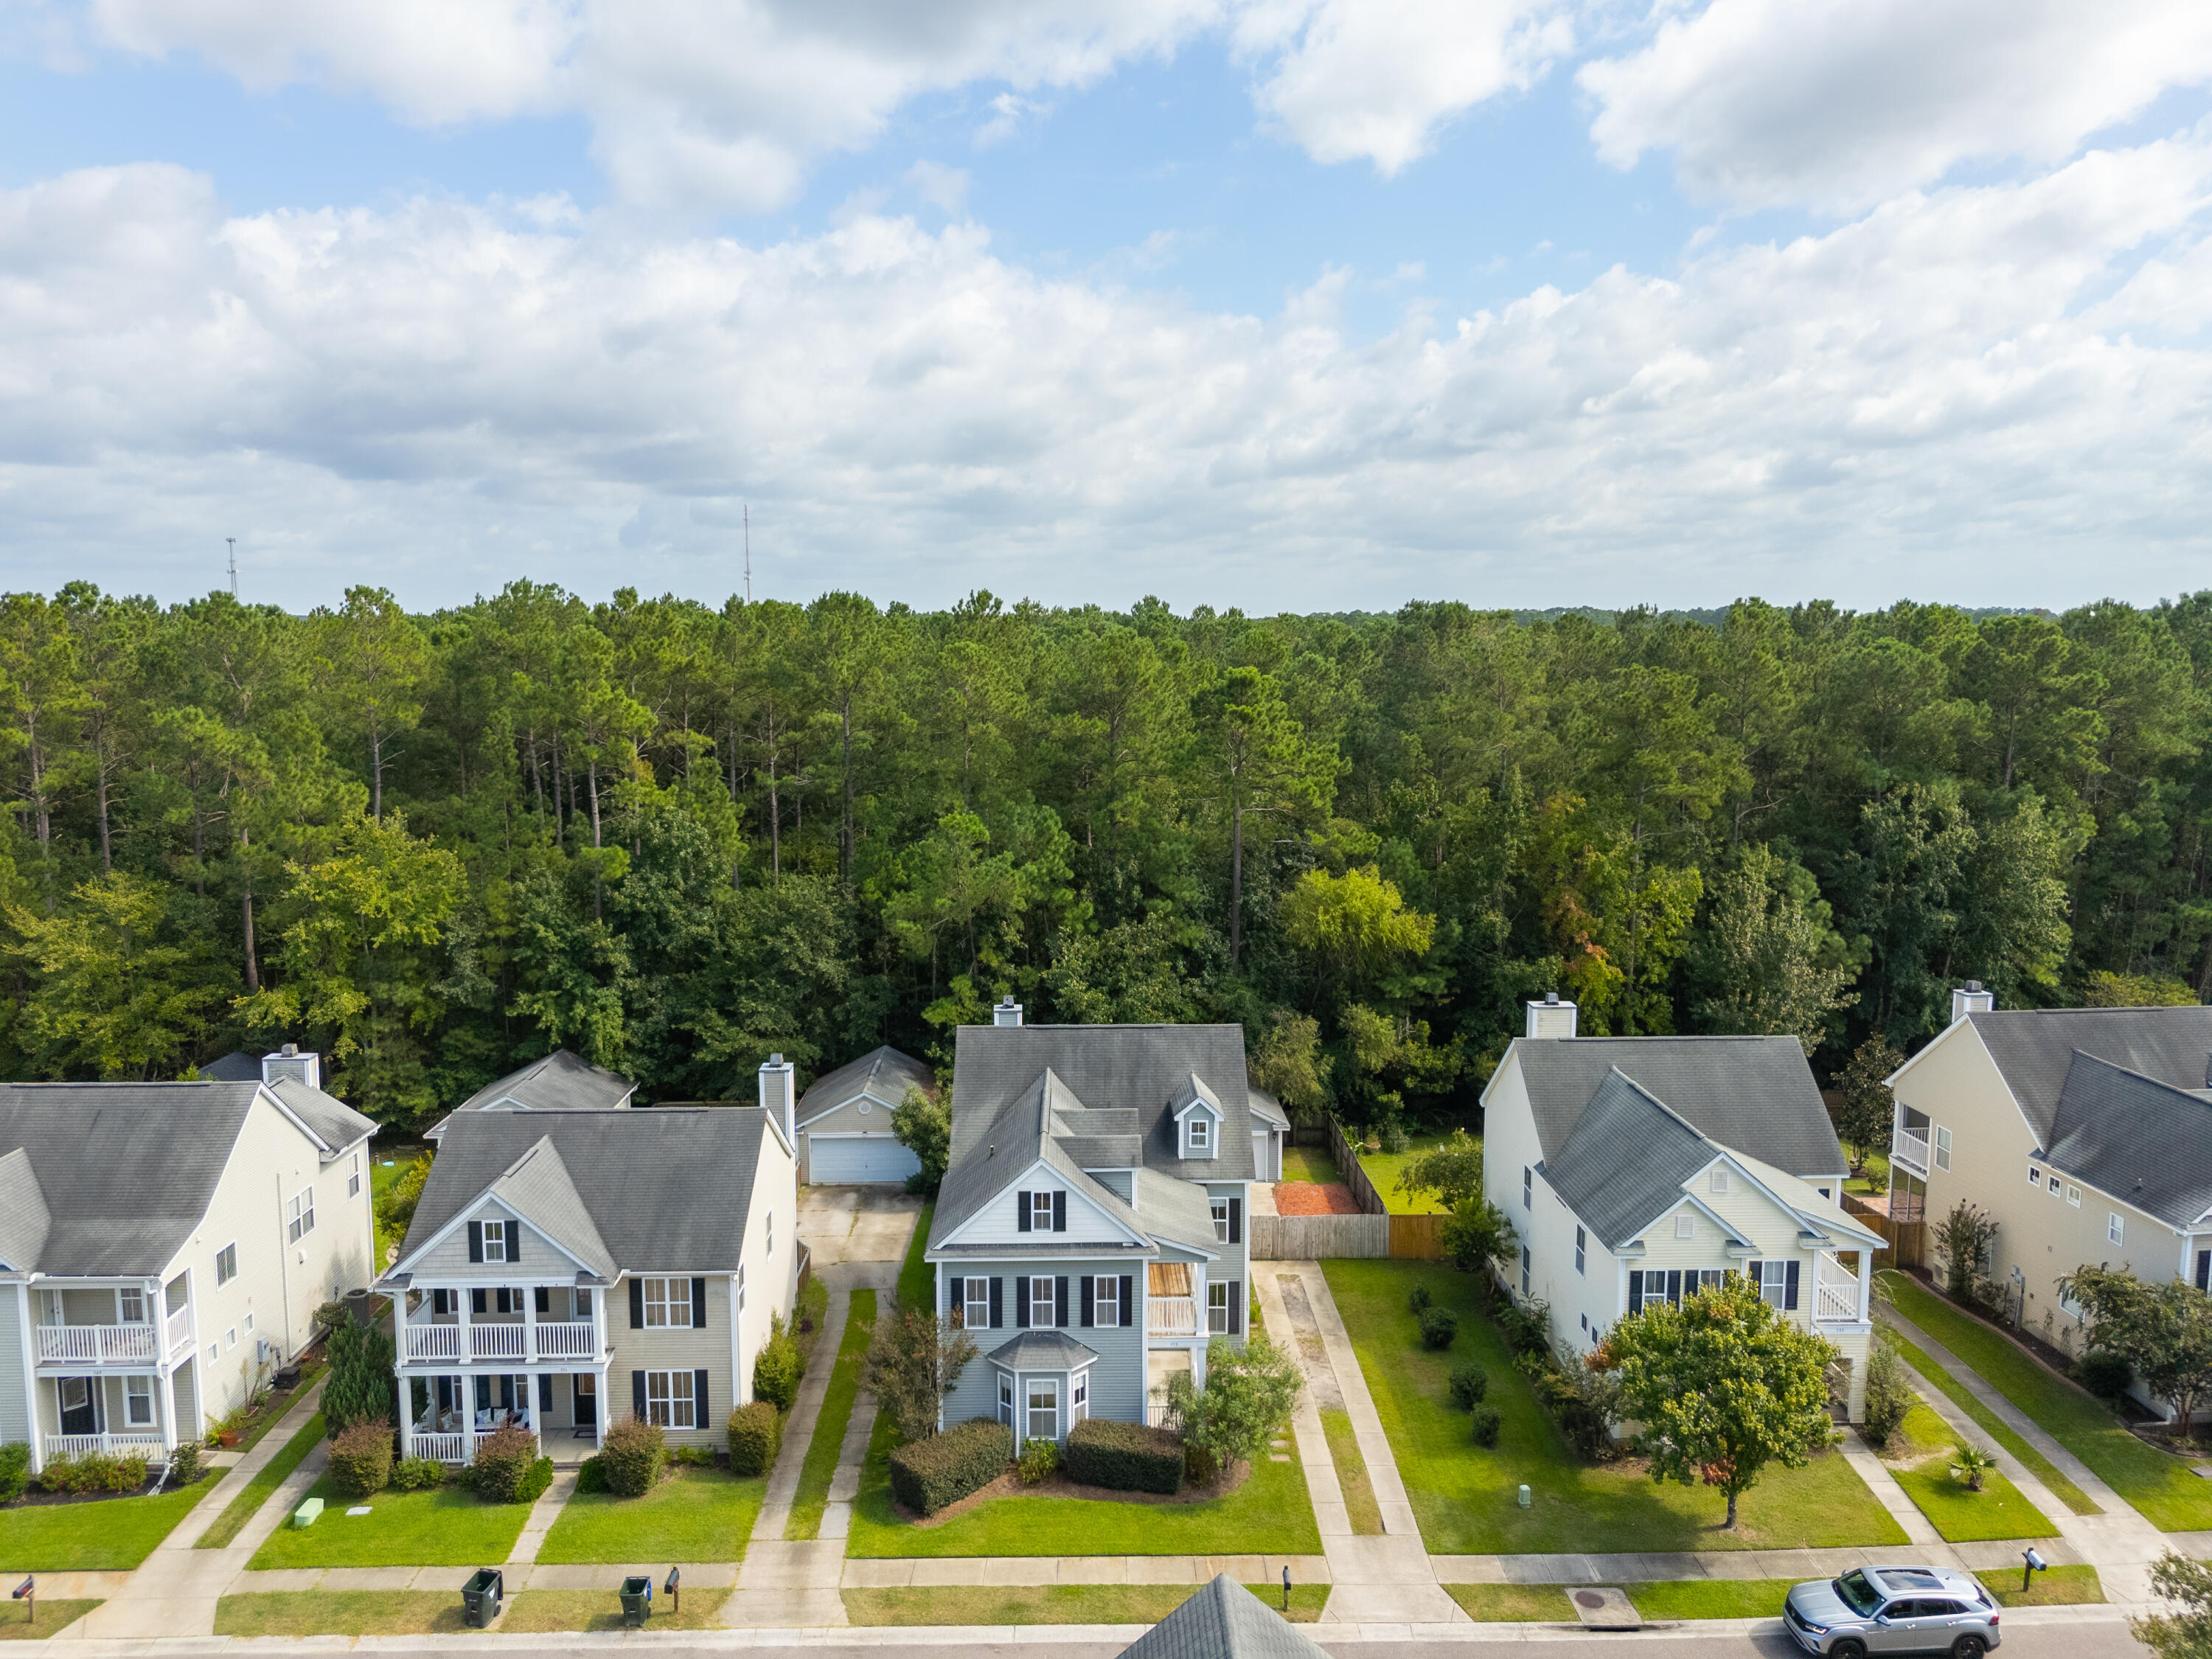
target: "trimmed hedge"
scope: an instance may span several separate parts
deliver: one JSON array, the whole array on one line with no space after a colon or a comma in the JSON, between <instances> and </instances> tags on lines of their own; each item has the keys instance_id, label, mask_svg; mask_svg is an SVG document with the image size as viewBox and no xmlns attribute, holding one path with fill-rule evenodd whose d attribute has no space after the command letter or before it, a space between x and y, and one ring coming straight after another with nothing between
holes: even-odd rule
<instances>
[{"instance_id":1,"label":"trimmed hedge","mask_svg":"<svg viewBox=\"0 0 2212 1659\"><path fill-rule=\"evenodd\" d=\"M70 1494L102 1492L119 1494L135 1492L147 1484L149 1461L143 1455L93 1452L75 1457L60 1457L49 1462L39 1480L45 1492Z\"/></svg>"},{"instance_id":2,"label":"trimmed hedge","mask_svg":"<svg viewBox=\"0 0 2212 1659\"><path fill-rule=\"evenodd\" d=\"M505 1425L478 1442L475 1457L467 1472L467 1484L480 1499L495 1504L533 1501L550 1481L550 1459L539 1457L538 1443L527 1430ZM544 1463L546 1474L543 1482L537 1478L537 1464Z\"/></svg>"},{"instance_id":3,"label":"trimmed hedge","mask_svg":"<svg viewBox=\"0 0 2212 1659\"><path fill-rule=\"evenodd\" d=\"M893 1494L908 1508L927 1516L982 1488L1004 1473L1013 1454L1012 1429L988 1419L977 1418L893 1451L889 1462Z\"/></svg>"},{"instance_id":4,"label":"trimmed hedge","mask_svg":"<svg viewBox=\"0 0 2212 1659\"><path fill-rule=\"evenodd\" d=\"M1502 1425L1501 1414L1497 1407L1485 1404L1475 1406L1470 1413L1472 1438L1476 1445L1486 1448L1494 1447L1498 1442Z\"/></svg>"},{"instance_id":5,"label":"trimmed hedge","mask_svg":"<svg viewBox=\"0 0 2212 1659\"><path fill-rule=\"evenodd\" d=\"M1185 1471L1184 1447L1180 1437L1170 1431L1150 1425L1091 1418L1074 1425L1068 1438L1064 1468L1071 1481L1111 1489L1174 1495L1181 1490Z\"/></svg>"},{"instance_id":6,"label":"trimmed hedge","mask_svg":"<svg viewBox=\"0 0 2212 1659\"><path fill-rule=\"evenodd\" d=\"M1459 1322L1457 1314L1450 1309L1440 1306L1431 1306L1419 1313L1419 1326L1423 1346L1431 1351L1441 1351L1450 1346L1455 1337Z\"/></svg>"},{"instance_id":7,"label":"trimmed hedge","mask_svg":"<svg viewBox=\"0 0 2212 1659\"><path fill-rule=\"evenodd\" d=\"M392 1489L402 1492L438 1489L446 1483L447 1477L447 1466L440 1460L424 1457L402 1459L393 1466L390 1484Z\"/></svg>"},{"instance_id":8,"label":"trimmed hedge","mask_svg":"<svg viewBox=\"0 0 2212 1659\"><path fill-rule=\"evenodd\" d=\"M771 1335L757 1353L752 1389L757 1401L770 1401L779 1411L788 1412L794 1406L805 1368L805 1359L795 1339L786 1328L780 1316L771 1313Z\"/></svg>"},{"instance_id":9,"label":"trimmed hedge","mask_svg":"<svg viewBox=\"0 0 2212 1659\"><path fill-rule=\"evenodd\" d=\"M585 1459L580 1466L576 1492L580 1494L604 1493L609 1490L604 1460L595 1454Z\"/></svg>"},{"instance_id":10,"label":"trimmed hedge","mask_svg":"<svg viewBox=\"0 0 2212 1659\"><path fill-rule=\"evenodd\" d=\"M766 1474L775 1462L781 1447L783 1420L774 1404L766 1401L756 1401L731 1413L726 1426L731 1471L735 1475L757 1475Z\"/></svg>"},{"instance_id":11,"label":"trimmed hedge","mask_svg":"<svg viewBox=\"0 0 2212 1659\"><path fill-rule=\"evenodd\" d=\"M332 1438L327 1469L333 1486L340 1495L349 1498L365 1498L385 1488L390 1480L393 1465L392 1429L387 1419L368 1419L350 1424Z\"/></svg>"},{"instance_id":12,"label":"trimmed hedge","mask_svg":"<svg viewBox=\"0 0 2212 1659\"><path fill-rule=\"evenodd\" d=\"M1449 1376L1449 1390L1454 1404L1462 1410L1471 1410L1485 1400L1489 1379L1486 1369L1478 1363L1468 1361L1455 1366Z\"/></svg>"},{"instance_id":13,"label":"trimmed hedge","mask_svg":"<svg viewBox=\"0 0 2212 1659\"><path fill-rule=\"evenodd\" d=\"M605 1471L608 1489L617 1497L638 1497L651 1490L664 1471L667 1455L662 1429L635 1417L611 1424L604 1436L599 1460Z\"/></svg>"},{"instance_id":14,"label":"trimmed hedge","mask_svg":"<svg viewBox=\"0 0 2212 1659\"><path fill-rule=\"evenodd\" d=\"M12 1442L0 1445L0 1502L10 1501L21 1496L27 1487L30 1448L27 1443Z\"/></svg>"}]
</instances>

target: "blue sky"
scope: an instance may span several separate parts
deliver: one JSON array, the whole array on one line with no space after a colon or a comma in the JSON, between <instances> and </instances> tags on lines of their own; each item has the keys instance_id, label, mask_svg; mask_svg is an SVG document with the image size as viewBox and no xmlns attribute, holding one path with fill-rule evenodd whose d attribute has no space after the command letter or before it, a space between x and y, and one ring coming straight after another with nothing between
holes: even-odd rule
<instances>
[{"instance_id":1,"label":"blue sky","mask_svg":"<svg viewBox=\"0 0 2212 1659\"><path fill-rule=\"evenodd\" d=\"M21 345L0 382L0 535L16 581L94 579L173 599L219 575L228 533L264 596L304 606L367 580L430 606L526 574L596 594L623 581L718 598L733 586L732 522L751 504L761 589L800 599L832 585L934 604L979 586L1057 600L1371 608L1430 596L1500 604L1716 604L1736 595L2060 605L2194 586L2205 550L2209 24L2202 6L2121 0L2096 16L1984 0L1717 0L1644 12L1518 0L1367 10L1339 0L947 6L932 22L854 0L830 33L797 7L500 0L299 11L264 0L39 5L0 34L0 331Z\"/></svg>"}]
</instances>

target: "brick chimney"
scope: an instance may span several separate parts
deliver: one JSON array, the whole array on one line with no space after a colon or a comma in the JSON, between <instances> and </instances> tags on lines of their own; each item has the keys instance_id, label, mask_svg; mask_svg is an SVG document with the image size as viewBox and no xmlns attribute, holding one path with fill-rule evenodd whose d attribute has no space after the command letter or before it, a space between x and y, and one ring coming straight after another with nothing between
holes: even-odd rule
<instances>
[{"instance_id":1,"label":"brick chimney","mask_svg":"<svg viewBox=\"0 0 2212 1659\"><path fill-rule=\"evenodd\" d=\"M1541 1001L1531 1000L1526 1004L1526 1036L1530 1038L1571 1038L1577 1036L1577 1007L1572 1000L1563 1000L1557 993L1547 993Z\"/></svg>"},{"instance_id":2,"label":"brick chimney","mask_svg":"<svg viewBox=\"0 0 2212 1659\"><path fill-rule=\"evenodd\" d=\"M759 1067L758 1081L759 1105L782 1124L786 1140L795 1148L794 1067L778 1051Z\"/></svg>"}]
</instances>

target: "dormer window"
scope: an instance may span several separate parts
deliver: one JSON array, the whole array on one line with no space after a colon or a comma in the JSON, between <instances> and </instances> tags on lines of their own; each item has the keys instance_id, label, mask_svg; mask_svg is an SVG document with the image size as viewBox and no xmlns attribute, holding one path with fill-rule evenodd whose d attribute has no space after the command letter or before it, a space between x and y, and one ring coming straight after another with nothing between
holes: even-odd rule
<instances>
[{"instance_id":1,"label":"dormer window","mask_svg":"<svg viewBox=\"0 0 2212 1659\"><path fill-rule=\"evenodd\" d=\"M1189 1145L1194 1152L1210 1149L1210 1123L1203 1117L1193 1117L1188 1125Z\"/></svg>"}]
</instances>

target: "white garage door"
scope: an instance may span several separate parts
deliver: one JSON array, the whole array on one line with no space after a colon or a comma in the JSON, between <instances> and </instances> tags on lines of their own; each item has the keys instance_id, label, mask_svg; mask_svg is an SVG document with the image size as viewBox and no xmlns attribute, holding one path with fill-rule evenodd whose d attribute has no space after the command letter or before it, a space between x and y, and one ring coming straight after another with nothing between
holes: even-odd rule
<instances>
[{"instance_id":1,"label":"white garage door","mask_svg":"<svg viewBox=\"0 0 2212 1659\"><path fill-rule=\"evenodd\" d=\"M810 1180L816 1184L902 1182L920 1168L918 1157L890 1135L827 1137L810 1135Z\"/></svg>"}]
</instances>

